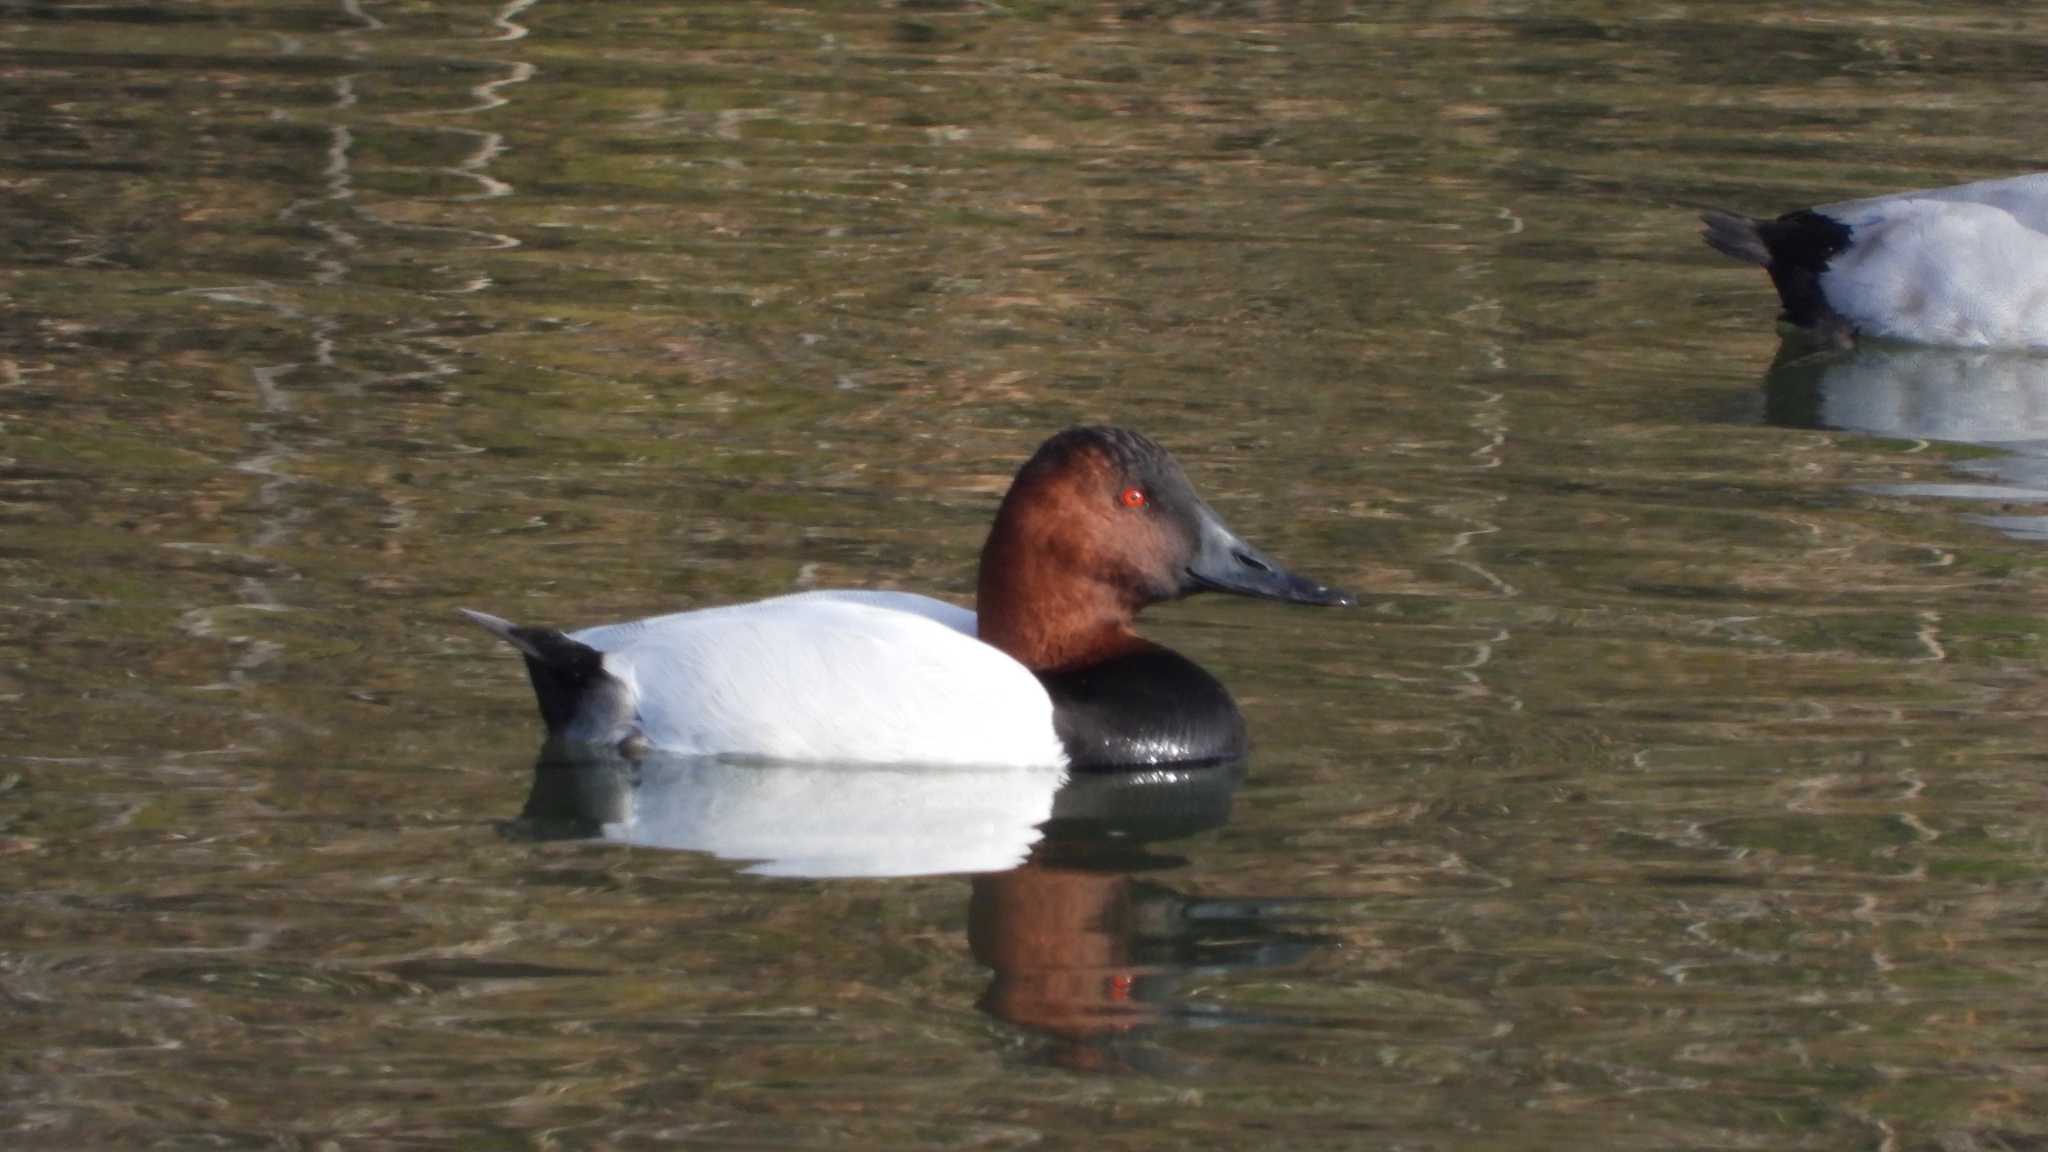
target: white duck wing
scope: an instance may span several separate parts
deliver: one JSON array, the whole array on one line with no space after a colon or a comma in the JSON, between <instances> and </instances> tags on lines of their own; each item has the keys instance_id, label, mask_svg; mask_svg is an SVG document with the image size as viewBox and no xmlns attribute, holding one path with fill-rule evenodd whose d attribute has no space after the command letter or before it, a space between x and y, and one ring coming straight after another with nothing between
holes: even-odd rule
<instances>
[{"instance_id":1,"label":"white duck wing","mask_svg":"<svg viewBox=\"0 0 2048 1152\"><path fill-rule=\"evenodd\" d=\"M810 593L589 629L568 637L603 654L603 670L627 689L632 727L656 748L675 753L740 755L786 760L1061 767L1066 762L1047 692L1028 668L971 635L973 613L935 600L903 593Z\"/></svg>"},{"instance_id":2,"label":"white duck wing","mask_svg":"<svg viewBox=\"0 0 2048 1152\"><path fill-rule=\"evenodd\" d=\"M1901 202L1930 200L1940 202L1981 204L2007 213L2023 226L2034 231L2048 233L2048 173L2035 173L2020 176L1933 189L1892 194L1814 207L1815 212L1854 225L1851 218L1885 213L1887 206Z\"/></svg>"},{"instance_id":3,"label":"white duck wing","mask_svg":"<svg viewBox=\"0 0 2048 1152\"><path fill-rule=\"evenodd\" d=\"M725 615L750 615L768 611L800 612L805 606L825 603L862 605L921 616L968 636L977 636L975 611L924 595L890 590L837 589L805 592L746 603L695 610L588 628L570 634L572 638L605 652L637 642L686 620L701 621Z\"/></svg>"}]
</instances>

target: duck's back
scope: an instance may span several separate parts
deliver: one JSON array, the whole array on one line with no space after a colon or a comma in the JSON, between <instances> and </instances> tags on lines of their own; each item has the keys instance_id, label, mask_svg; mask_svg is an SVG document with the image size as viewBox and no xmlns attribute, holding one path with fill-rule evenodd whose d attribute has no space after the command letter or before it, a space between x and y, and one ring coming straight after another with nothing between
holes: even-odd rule
<instances>
[{"instance_id":1,"label":"duck's back","mask_svg":"<svg viewBox=\"0 0 2048 1152\"><path fill-rule=\"evenodd\" d=\"M1046 690L1023 664L975 638L973 612L929 598L905 593L848 591L810 593L598 627L569 634L570 638L603 654L604 670L627 688L633 728L656 748L683 754L731 754L790 760L1060 766L1065 760Z\"/></svg>"},{"instance_id":2,"label":"duck's back","mask_svg":"<svg viewBox=\"0 0 2048 1152\"><path fill-rule=\"evenodd\" d=\"M1812 211L1854 225L1856 219L1865 219L1907 202L1928 201L1985 205L2008 214L2017 222L2034 231L2048 233L2048 173L2035 173L2004 179L1985 181L1947 187L1891 194L1818 206Z\"/></svg>"}]
</instances>

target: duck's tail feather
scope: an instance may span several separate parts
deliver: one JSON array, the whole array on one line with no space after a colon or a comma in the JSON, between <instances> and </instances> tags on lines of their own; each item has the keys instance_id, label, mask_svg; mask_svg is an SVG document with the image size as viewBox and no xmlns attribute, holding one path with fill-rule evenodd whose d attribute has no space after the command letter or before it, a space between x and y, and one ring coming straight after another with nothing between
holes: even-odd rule
<instances>
[{"instance_id":1,"label":"duck's tail feather","mask_svg":"<svg viewBox=\"0 0 2048 1152\"><path fill-rule=\"evenodd\" d=\"M542 655L540 648L529 636L536 630L519 627L502 618L483 612L458 607L459 613L516 648L529 657L538 658Z\"/></svg>"},{"instance_id":2,"label":"duck's tail feather","mask_svg":"<svg viewBox=\"0 0 2048 1152\"><path fill-rule=\"evenodd\" d=\"M1849 247L1854 231L1844 222L1812 210L1799 210L1767 221L1711 210L1702 213L1704 240L1719 252L1766 268L1778 292L1786 321L1798 327L1826 331L1848 331L1848 325L1826 299L1820 282L1832 259Z\"/></svg>"},{"instance_id":3,"label":"duck's tail feather","mask_svg":"<svg viewBox=\"0 0 2048 1152\"><path fill-rule=\"evenodd\" d=\"M1771 262L1771 253L1761 230L1764 221L1718 210L1705 210L1700 217L1705 226L1702 237L1709 246L1730 257L1767 268Z\"/></svg>"},{"instance_id":4,"label":"duck's tail feather","mask_svg":"<svg viewBox=\"0 0 2048 1152\"><path fill-rule=\"evenodd\" d=\"M554 629L519 626L496 616L467 609L458 609L463 615L519 650L523 654L542 716L551 736L564 736L577 719L593 711L594 696L609 702L616 694L617 681L603 669L603 653Z\"/></svg>"}]
</instances>

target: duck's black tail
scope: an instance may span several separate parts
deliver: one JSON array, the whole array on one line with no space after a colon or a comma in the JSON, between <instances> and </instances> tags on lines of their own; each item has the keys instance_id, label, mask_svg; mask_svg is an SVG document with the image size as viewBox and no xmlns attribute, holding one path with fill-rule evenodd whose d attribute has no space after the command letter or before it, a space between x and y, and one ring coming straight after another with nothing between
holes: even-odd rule
<instances>
[{"instance_id":1,"label":"duck's black tail","mask_svg":"<svg viewBox=\"0 0 2048 1152\"><path fill-rule=\"evenodd\" d=\"M1701 217L1706 227L1701 236L1709 246L1731 257L1766 268L1780 296L1786 322L1808 328L1841 322L1825 300L1819 281L1833 257L1848 248L1853 231L1843 222L1810 210L1795 211L1768 221L1709 209Z\"/></svg>"},{"instance_id":2,"label":"duck's black tail","mask_svg":"<svg viewBox=\"0 0 2048 1152\"><path fill-rule=\"evenodd\" d=\"M517 626L501 618L474 610L458 609L463 615L513 646L523 654L536 695L541 714L551 736L562 736L574 721L591 707L592 697L616 681L603 670L602 653L553 629Z\"/></svg>"},{"instance_id":3,"label":"duck's black tail","mask_svg":"<svg viewBox=\"0 0 2048 1152\"><path fill-rule=\"evenodd\" d=\"M1700 216L1706 227L1701 236L1710 247L1733 258L1764 267L1771 264L1771 254L1760 230L1766 221L1716 210L1706 210Z\"/></svg>"}]
</instances>

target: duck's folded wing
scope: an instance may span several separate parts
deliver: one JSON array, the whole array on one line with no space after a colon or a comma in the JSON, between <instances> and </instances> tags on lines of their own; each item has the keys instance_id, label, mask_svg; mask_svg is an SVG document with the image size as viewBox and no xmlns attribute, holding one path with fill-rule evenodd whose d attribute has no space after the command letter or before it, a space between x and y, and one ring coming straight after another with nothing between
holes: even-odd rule
<instances>
[{"instance_id":1,"label":"duck's folded wing","mask_svg":"<svg viewBox=\"0 0 2048 1152\"><path fill-rule=\"evenodd\" d=\"M1855 220L1884 216L1894 206L1913 201L1980 204L2004 212L2023 228L2048 235L2048 173L2035 173L2010 178L1972 183L1948 187L1893 194L1820 206L1812 211L1854 225Z\"/></svg>"},{"instance_id":2,"label":"duck's folded wing","mask_svg":"<svg viewBox=\"0 0 2048 1152\"><path fill-rule=\"evenodd\" d=\"M656 748L684 754L731 754L787 760L838 760L850 762L1062 766L1065 757L1053 726L1051 700L1036 677L1015 660L930 614L863 597L813 594L593 628L572 637L604 653L605 670L629 688L634 700L633 725ZM927 601L960 616L966 611Z\"/></svg>"},{"instance_id":3,"label":"duck's folded wing","mask_svg":"<svg viewBox=\"0 0 2048 1152\"><path fill-rule=\"evenodd\" d=\"M904 612L927 618L968 636L977 636L976 613L972 610L928 596L895 590L837 589L801 593L761 602L765 604L782 604L816 602L832 602L861 604Z\"/></svg>"}]
</instances>

